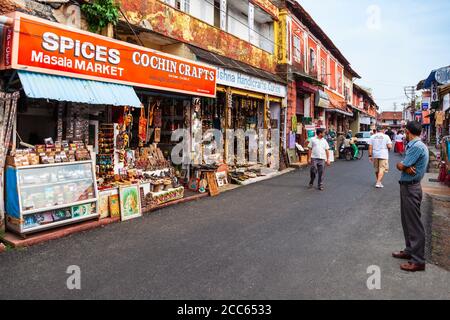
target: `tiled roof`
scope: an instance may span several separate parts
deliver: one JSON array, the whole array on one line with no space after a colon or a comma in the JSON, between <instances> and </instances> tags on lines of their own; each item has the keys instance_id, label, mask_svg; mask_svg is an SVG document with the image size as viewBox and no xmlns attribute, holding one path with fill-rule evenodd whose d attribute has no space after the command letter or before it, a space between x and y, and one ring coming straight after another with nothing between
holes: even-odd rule
<instances>
[{"instance_id":1,"label":"tiled roof","mask_svg":"<svg viewBox=\"0 0 450 320\"><path fill-rule=\"evenodd\" d=\"M380 115L380 119L383 120L403 120L403 116L402 112L394 112L388 111L386 112L382 112Z\"/></svg>"}]
</instances>

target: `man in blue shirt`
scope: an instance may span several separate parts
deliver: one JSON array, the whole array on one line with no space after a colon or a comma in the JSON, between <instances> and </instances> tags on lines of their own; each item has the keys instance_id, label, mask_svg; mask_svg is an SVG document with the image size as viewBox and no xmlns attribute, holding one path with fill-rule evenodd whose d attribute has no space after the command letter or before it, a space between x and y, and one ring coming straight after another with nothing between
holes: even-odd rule
<instances>
[{"instance_id":1,"label":"man in blue shirt","mask_svg":"<svg viewBox=\"0 0 450 320\"><path fill-rule=\"evenodd\" d=\"M397 169L402 172L400 180L401 212L401 220L405 238L406 248L402 251L392 253L394 258L410 260L407 262L399 267L403 270L412 272L425 270L425 233L423 224L421 220L421 211L422 193L421 182L427 170L429 159L429 151L425 144L421 141L420 137L422 130L422 125L415 121L410 121L406 127L406 136L408 143L404 160L397 164Z\"/></svg>"}]
</instances>

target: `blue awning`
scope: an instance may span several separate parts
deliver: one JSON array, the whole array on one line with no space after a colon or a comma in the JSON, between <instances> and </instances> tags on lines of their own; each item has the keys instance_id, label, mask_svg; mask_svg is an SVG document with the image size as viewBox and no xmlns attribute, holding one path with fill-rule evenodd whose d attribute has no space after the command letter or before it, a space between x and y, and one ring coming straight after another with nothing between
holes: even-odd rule
<instances>
[{"instance_id":1,"label":"blue awning","mask_svg":"<svg viewBox=\"0 0 450 320\"><path fill-rule=\"evenodd\" d=\"M435 74L436 76L436 71L432 71L428 77L424 82L421 89L430 89L432 84L432 82L436 81Z\"/></svg>"},{"instance_id":2,"label":"blue awning","mask_svg":"<svg viewBox=\"0 0 450 320\"><path fill-rule=\"evenodd\" d=\"M88 80L31 72L19 70L18 74L26 95L31 98L42 99L48 99L62 101L99 105L128 106L137 108L141 107L141 103L132 86Z\"/></svg>"}]
</instances>

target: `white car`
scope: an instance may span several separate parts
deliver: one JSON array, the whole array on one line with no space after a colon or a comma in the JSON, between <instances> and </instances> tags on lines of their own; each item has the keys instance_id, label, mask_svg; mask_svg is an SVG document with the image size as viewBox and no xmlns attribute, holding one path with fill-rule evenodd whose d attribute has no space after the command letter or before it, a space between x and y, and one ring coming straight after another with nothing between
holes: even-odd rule
<instances>
[{"instance_id":1,"label":"white car","mask_svg":"<svg viewBox=\"0 0 450 320\"><path fill-rule=\"evenodd\" d=\"M360 149L363 149L368 150L369 146L369 141L372 135L373 134L369 131L365 131L363 132L358 132L355 136L357 139L357 144Z\"/></svg>"}]
</instances>

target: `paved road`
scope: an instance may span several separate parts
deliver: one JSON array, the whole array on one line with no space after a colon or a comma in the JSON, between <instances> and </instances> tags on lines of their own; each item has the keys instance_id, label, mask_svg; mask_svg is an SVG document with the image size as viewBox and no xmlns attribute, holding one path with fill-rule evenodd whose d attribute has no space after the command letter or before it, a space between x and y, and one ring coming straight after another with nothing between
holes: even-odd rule
<instances>
[{"instance_id":1,"label":"paved road","mask_svg":"<svg viewBox=\"0 0 450 320\"><path fill-rule=\"evenodd\" d=\"M81 298L216 299L401 299L450 298L450 273L429 264L426 273L410 274L398 270L399 262L389 256L392 250L401 249L403 244L399 213L397 173L393 171L388 176L383 190L374 190L370 164L366 159L358 162L339 162L327 171L326 191L307 190L307 171L301 170L270 180L225 193L219 196L168 208L142 218L75 235L23 250L8 252L0 255L0 298ZM66 287L66 268L70 265L79 265L82 273L81 291L69 291ZM381 283L382 289L370 291L366 288L367 268L370 264L380 266L382 274Z\"/></svg>"}]
</instances>

